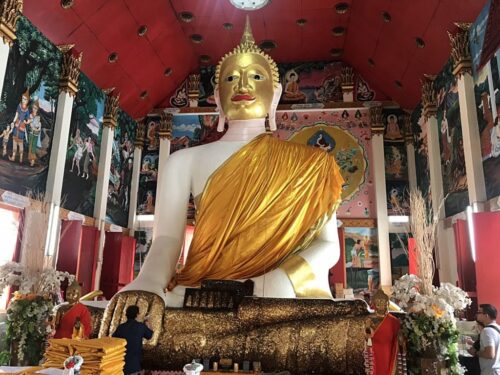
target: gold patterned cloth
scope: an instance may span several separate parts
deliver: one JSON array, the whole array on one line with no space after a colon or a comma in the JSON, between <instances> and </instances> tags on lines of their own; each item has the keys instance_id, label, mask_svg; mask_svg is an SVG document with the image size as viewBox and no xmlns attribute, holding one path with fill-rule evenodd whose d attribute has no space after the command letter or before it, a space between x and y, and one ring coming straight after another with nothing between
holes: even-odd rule
<instances>
[{"instance_id":1,"label":"gold patterned cloth","mask_svg":"<svg viewBox=\"0 0 500 375\"><path fill-rule=\"evenodd\" d=\"M197 286L205 279L244 279L259 276L278 267L284 260L308 246L320 229L326 218L331 216L339 203L343 181L334 157L319 149L280 140L268 135L263 135L256 138L233 155L211 175L204 190L197 215L197 223L185 266L176 277L178 285Z\"/></svg>"}]
</instances>

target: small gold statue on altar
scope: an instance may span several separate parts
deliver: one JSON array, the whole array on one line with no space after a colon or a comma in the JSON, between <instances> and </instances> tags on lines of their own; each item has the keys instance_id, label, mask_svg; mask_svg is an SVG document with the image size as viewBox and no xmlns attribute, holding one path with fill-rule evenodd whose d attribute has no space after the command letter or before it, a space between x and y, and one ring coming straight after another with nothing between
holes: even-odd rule
<instances>
[{"instance_id":1,"label":"small gold statue on altar","mask_svg":"<svg viewBox=\"0 0 500 375\"><path fill-rule=\"evenodd\" d=\"M372 298L372 306L376 312L365 319L365 348L364 353L366 375L389 375L396 374L401 375L406 374L405 354L404 345L401 345L404 350L399 350L401 337L400 334L400 323L399 319L389 313L389 297L384 293L382 289L378 289Z\"/></svg>"},{"instance_id":2,"label":"small gold statue on altar","mask_svg":"<svg viewBox=\"0 0 500 375\"><path fill-rule=\"evenodd\" d=\"M55 308L55 325L56 329L55 338L71 338L75 335L81 339L89 337L92 329L90 313L86 306L80 303L81 293L81 288L78 282L76 280L71 284L69 285L66 291L66 299L67 303L60 305Z\"/></svg>"}]
</instances>

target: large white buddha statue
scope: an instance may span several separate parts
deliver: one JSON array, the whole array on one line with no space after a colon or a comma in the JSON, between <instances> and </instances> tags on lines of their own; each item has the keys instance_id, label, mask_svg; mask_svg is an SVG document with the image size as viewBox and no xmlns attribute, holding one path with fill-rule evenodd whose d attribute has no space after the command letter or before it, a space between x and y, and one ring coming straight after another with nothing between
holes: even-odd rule
<instances>
[{"instance_id":1,"label":"large white buddha statue","mask_svg":"<svg viewBox=\"0 0 500 375\"><path fill-rule=\"evenodd\" d=\"M331 298L327 272L339 259L339 247L335 211L339 202L343 180L333 156L321 150L277 139L266 133L265 121L268 115L271 130L276 130L275 113L282 90L275 62L255 45L248 21L240 44L230 53L223 57L217 68L215 97L220 113L218 130L222 131L227 120L229 129L219 141L175 152L161 168L155 219L153 244L138 277L121 291L142 290L152 292L162 297L168 306L182 306L185 287L197 287L204 279L253 280L255 284L254 292L256 296L294 298ZM188 201L191 193L195 198L197 209L195 231L184 268L176 273L176 266L183 245Z\"/></svg>"}]
</instances>

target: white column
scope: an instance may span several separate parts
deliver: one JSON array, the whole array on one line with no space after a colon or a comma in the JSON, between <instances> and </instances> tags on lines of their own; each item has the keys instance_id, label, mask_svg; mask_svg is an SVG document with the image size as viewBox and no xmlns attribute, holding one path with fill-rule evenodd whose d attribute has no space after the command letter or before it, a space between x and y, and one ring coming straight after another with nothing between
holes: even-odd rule
<instances>
[{"instance_id":1,"label":"white column","mask_svg":"<svg viewBox=\"0 0 500 375\"><path fill-rule=\"evenodd\" d=\"M451 282L452 278L452 274L451 263L449 258L454 255L448 249L445 232L444 221L445 214L444 209L443 181L442 176L440 152L439 139L439 131L436 117L434 113L426 122L427 129L428 153L428 161L430 177L430 190L432 201L432 208L434 215L438 215L439 220L437 228L437 246L436 261L439 273L440 281L445 282Z\"/></svg>"},{"instance_id":2,"label":"white column","mask_svg":"<svg viewBox=\"0 0 500 375\"><path fill-rule=\"evenodd\" d=\"M375 191L375 199L377 214L377 230L379 254L380 287L388 291L392 285L392 278L391 261L389 237L389 227L387 205L387 200L385 170L384 143L383 135L384 127L382 120L382 107L373 107L370 110L372 138L372 159L375 166L374 171L375 175L373 176Z\"/></svg>"},{"instance_id":3,"label":"white column","mask_svg":"<svg viewBox=\"0 0 500 375\"><path fill-rule=\"evenodd\" d=\"M412 191L416 189L417 187L416 160L415 162L415 150L414 145L412 141L411 142L407 141L406 143L405 141L407 156L408 175L409 181L409 190Z\"/></svg>"},{"instance_id":4,"label":"white column","mask_svg":"<svg viewBox=\"0 0 500 375\"><path fill-rule=\"evenodd\" d=\"M112 148L114 137L114 130L117 125L117 118L119 95L113 96L111 92L107 92L103 123L103 131L101 141L98 175L95 197L94 216L97 228L100 230L100 235L94 289L99 289L102 269L104 247L105 243L105 221L107 204L109 181L112 153Z\"/></svg>"},{"instance_id":5,"label":"white column","mask_svg":"<svg viewBox=\"0 0 500 375\"><path fill-rule=\"evenodd\" d=\"M3 87L7 65L10 49L10 48L9 44L3 42L1 38L0 39L0 95L3 91Z\"/></svg>"},{"instance_id":6,"label":"white column","mask_svg":"<svg viewBox=\"0 0 500 375\"><path fill-rule=\"evenodd\" d=\"M170 155L170 140L172 137L172 123L173 115L170 113L162 113L161 115L159 135L160 137L160 154L158 158L158 176L156 184L156 196L159 197L165 185L173 181L166 181L165 169L165 165ZM153 239L162 234L157 232L161 226L159 220L160 215L155 215L155 220L153 226ZM166 208L161 206L161 200L157 198L156 202L155 213Z\"/></svg>"},{"instance_id":7,"label":"white column","mask_svg":"<svg viewBox=\"0 0 500 375\"><path fill-rule=\"evenodd\" d=\"M134 231L135 225L135 221L137 209L138 193L139 180L140 176L141 165L142 151L142 147L138 147L137 143L135 144L133 165L131 186L130 193L129 215L128 222L128 227L131 231L130 235L132 236Z\"/></svg>"},{"instance_id":8,"label":"white column","mask_svg":"<svg viewBox=\"0 0 500 375\"><path fill-rule=\"evenodd\" d=\"M469 201L469 205L482 207L486 199L486 192L483 168L480 137L477 118L473 78L469 72L464 72L458 76L458 85L461 123L463 137L464 153L468 187Z\"/></svg>"}]
</instances>

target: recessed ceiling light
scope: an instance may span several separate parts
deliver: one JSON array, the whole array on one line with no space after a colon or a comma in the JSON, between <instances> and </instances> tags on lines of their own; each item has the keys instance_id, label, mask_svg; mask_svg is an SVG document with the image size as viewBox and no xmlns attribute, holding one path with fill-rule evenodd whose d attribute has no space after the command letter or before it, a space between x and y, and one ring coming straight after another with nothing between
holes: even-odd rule
<instances>
[{"instance_id":1,"label":"recessed ceiling light","mask_svg":"<svg viewBox=\"0 0 500 375\"><path fill-rule=\"evenodd\" d=\"M183 11L179 13L178 16L181 21L185 23L189 23L193 21L194 20L194 16L191 12L185 11Z\"/></svg>"},{"instance_id":2,"label":"recessed ceiling light","mask_svg":"<svg viewBox=\"0 0 500 375\"><path fill-rule=\"evenodd\" d=\"M402 88L403 87L402 83L398 80L397 81L396 79L395 84L398 88Z\"/></svg>"},{"instance_id":3,"label":"recessed ceiling light","mask_svg":"<svg viewBox=\"0 0 500 375\"><path fill-rule=\"evenodd\" d=\"M334 48L330 50L330 52L331 56L337 58L342 56L343 52L344 51L340 48Z\"/></svg>"},{"instance_id":4,"label":"recessed ceiling light","mask_svg":"<svg viewBox=\"0 0 500 375\"><path fill-rule=\"evenodd\" d=\"M375 63L373 59L369 58L368 60L368 64L373 67L374 65L375 67Z\"/></svg>"},{"instance_id":5,"label":"recessed ceiling light","mask_svg":"<svg viewBox=\"0 0 500 375\"><path fill-rule=\"evenodd\" d=\"M198 44L202 42L203 41L203 37L199 34L192 34L190 37L191 41Z\"/></svg>"},{"instance_id":6,"label":"recessed ceiling light","mask_svg":"<svg viewBox=\"0 0 500 375\"><path fill-rule=\"evenodd\" d=\"M336 27L332 29L332 32L334 36L341 36L345 34L346 29L343 27Z\"/></svg>"},{"instance_id":7,"label":"recessed ceiling light","mask_svg":"<svg viewBox=\"0 0 500 375\"><path fill-rule=\"evenodd\" d=\"M230 3L234 6L239 9L246 10L254 10L259 9L265 6L269 3L269 0L230 0Z\"/></svg>"},{"instance_id":8,"label":"recessed ceiling light","mask_svg":"<svg viewBox=\"0 0 500 375\"><path fill-rule=\"evenodd\" d=\"M275 49L277 46L276 42L275 42L272 40L263 40L259 45L260 48L265 51L269 51Z\"/></svg>"},{"instance_id":9,"label":"recessed ceiling light","mask_svg":"<svg viewBox=\"0 0 500 375\"><path fill-rule=\"evenodd\" d=\"M117 52L113 52L109 54L108 58L108 62L111 63L115 63L118 59L118 54Z\"/></svg>"},{"instance_id":10,"label":"recessed ceiling light","mask_svg":"<svg viewBox=\"0 0 500 375\"><path fill-rule=\"evenodd\" d=\"M307 20L303 18L299 19L296 22L296 24L300 26L304 26L307 22Z\"/></svg>"},{"instance_id":11,"label":"recessed ceiling light","mask_svg":"<svg viewBox=\"0 0 500 375\"><path fill-rule=\"evenodd\" d=\"M140 93L140 99L143 100L147 98L148 96L148 91L144 91Z\"/></svg>"},{"instance_id":12,"label":"recessed ceiling light","mask_svg":"<svg viewBox=\"0 0 500 375\"><path fill-rule=\"evenodd\" d=\"M201 55L199 59L200 63L206 64L210 63L211 59L212 58L208 55Z\"/></svg>"},{"instance_id":13,"label":"recessed ceiling light","mask_svg":"<svg viewBox=\"0 0 500 375\"><path fill-rule=\"evenodd\" d=\"M74 3L74 0L61 0L60 4L63 9L68 9L72 7Z\"/></svg>"},{"instance_id":14,"label":"recessed ceiling light","mask_svg":"<svg viewBox=\"0 0 500 375\"><path fill-rule=\"evenodd\" d=\"M166 68L164 72L164 76L169 77L167 76L171 76L173 72L172 70L173 69L169 67L167 68Z\"/></svg>"},{"instance_id":15,"label":"recessed ceiling light","mask_svg":"<svg viewBox=\"0 0 500 375\"><path fill-rule=\"evenodd\" d=\"M344 14L348 11L349 7L349 4L345 2L341 2L335 5L335 9L338 14Z\"/></svg>"},{"instance_id":16,"label":"recessed ceiling light","mask_svg":"<svg viewBox=\"0 0 500 375\"><path fill-rule=\"evenodd\" d=\"M138 29L137 34L142 37L143 36L147 33L148 29L146 25L141 25Z\"/></svg>"},{"instance_id":17,"label":"recessed ceiling light","mask_svg":"<svg viewBox=\"0 0 500 375\"><path fill-rule=\"evenodd\" d=\"M416 40L416 44L418 48L423 48L425 47L425 43L423 39L419 37L417 37Z\"/></svg>"},{"instance_id":18,"label":"recessed ceiling light","mask_svg":"<svg viewBox=\"0 0 500 375\"><path fill-rule=\"evenodd\" d=\"M391 22L392 18L390 14L386 11L383 11L382 13L382 17L383 21L387 23Z\"/></svg>"},{"instance_id":19,"label":"recessed ceiling light","mask_svg":"<svg viewBox=\"0 0 500 375\"><path fill-rule=\"evenodd\" d=\"M229 30L233 29L233 24L231 23L225 23L224 22L223 27L225 30Z\"/></svg>"}]
</instances>

